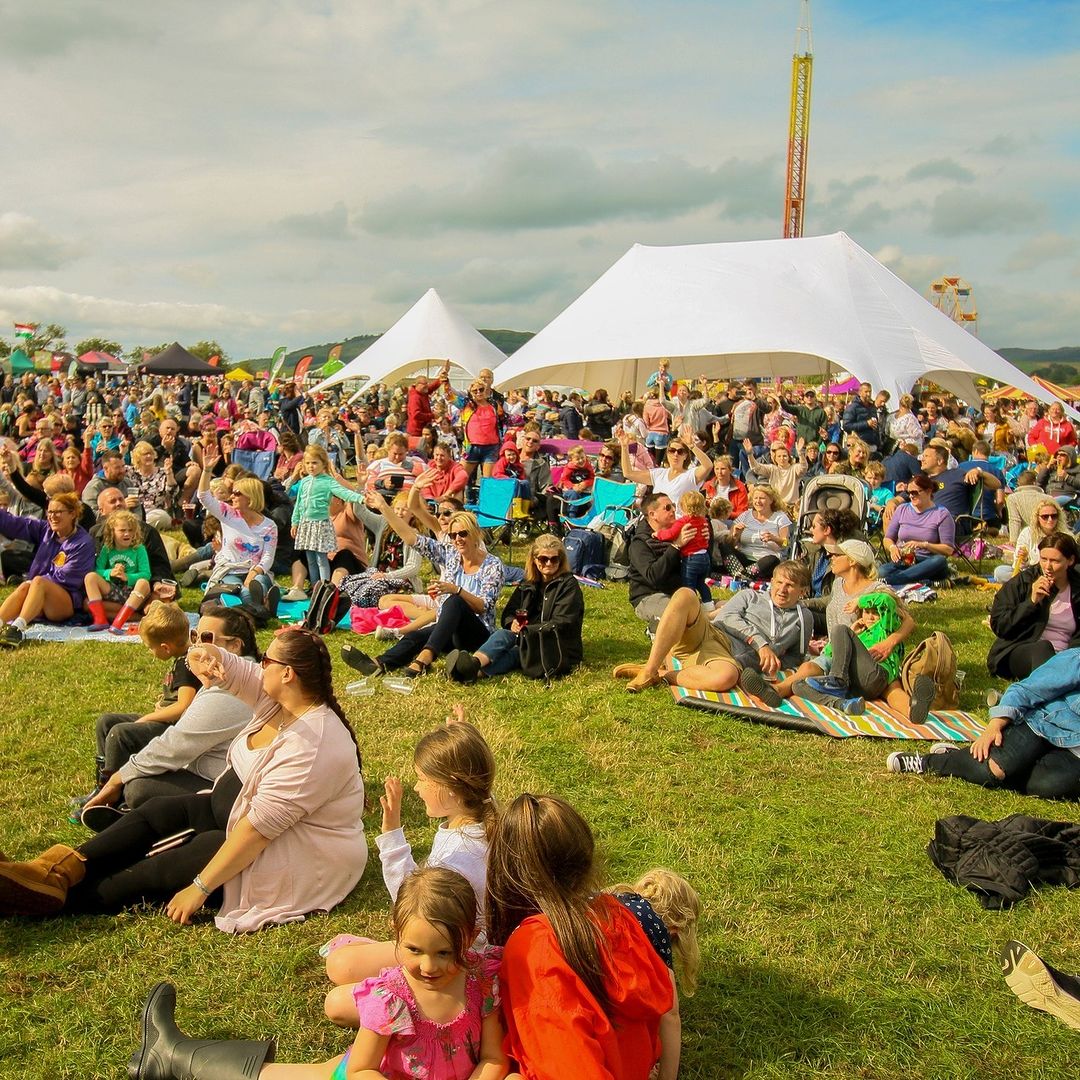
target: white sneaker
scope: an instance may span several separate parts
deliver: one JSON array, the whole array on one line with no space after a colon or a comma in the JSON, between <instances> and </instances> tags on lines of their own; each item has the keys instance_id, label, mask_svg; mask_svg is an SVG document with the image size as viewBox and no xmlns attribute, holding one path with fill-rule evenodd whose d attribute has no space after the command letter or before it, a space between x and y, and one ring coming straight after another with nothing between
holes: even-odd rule
<instances>
[{"instance_id":1,"label":"white sneaker","mask_svg":"<svg viewBox=\"0 0 1080 1080\"><path fill-rule=\"evenodd\" d=\"M287 602L303 602L308 600L308 596L304 590L298 587L292 587L283 595L282 599Z\"/></svg>"},{"instance_id":2,"label":"white sneaker","mask_svg":"<svg viewBox=\"0 0 1080 1080\"><path fill-rule=\"evenodd\" d=\"M385 641L396 641L400 639L401 634L399 629L381 625L376 628L374 636L376 640Z\"/></svg>"},{"instance_id":3,"label":"white sneaker","mask_svg":"<svg viewBox=\"0 0 1080 1080\"><path fill-rule=\"evenodd\" d=\"M936 742L931 747L929 751L929 755L937 755L952 752L960 749L961 744L950 742Z\"/></svg>"}]
</instances>

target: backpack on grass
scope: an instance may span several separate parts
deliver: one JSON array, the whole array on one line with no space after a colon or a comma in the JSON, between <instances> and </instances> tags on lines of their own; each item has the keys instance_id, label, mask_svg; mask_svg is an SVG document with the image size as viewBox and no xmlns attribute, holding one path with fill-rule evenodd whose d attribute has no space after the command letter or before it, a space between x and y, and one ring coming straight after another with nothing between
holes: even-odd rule
<instances>
[{"instance_id":1,"label":"backpack on grass","mask_svg":"<svg viewBox=\"0 0 1080 1080\"><path fill-rule=\"evenodd\" d=\"M907 654L901 666L900 679L903 690L911 695L916 675L926 675L933 680L937 689L931 709L957 709L959 705L959 690L956 677L957 667L956 656L949 638L941 631L934 631Z\"/></svg>"},{"instance_id":2,"label":"backpack on grass","mask_svg":"<svg viewBox=\"0 0 1080 1080\"><path fill-rule=\"evenodd\" d=\"M312 589L310 601L302 626L320 635L330 633L348 613L352 605L350 600L336 585L326 580L320 580Z\"/></svg>"},{"instance_id":3,"label":"backpack on grass","mask_svg":"<svg viewBox=\"0 0 1080 1080\"><path fill-rule=\"evenodd\" d=\"M605 575L606 563L604 548L604 538L600 533L587 529L574 528L566 535L564 542L570 569L573 574L597 580L603 579Z\"/></svg>"}]
</instances>

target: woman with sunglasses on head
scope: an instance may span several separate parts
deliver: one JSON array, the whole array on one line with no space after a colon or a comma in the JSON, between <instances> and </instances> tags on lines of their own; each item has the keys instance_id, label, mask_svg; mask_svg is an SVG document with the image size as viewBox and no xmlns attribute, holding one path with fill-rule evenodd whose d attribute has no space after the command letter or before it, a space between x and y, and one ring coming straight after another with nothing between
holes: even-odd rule
<instances>
[{"instance_id":1,"label":"woman with sunglasses on head","mask_svg":"<svg viewBox=\"0 0 1080 1080\"><path fill-rule=\"evenodd\" d=\"M239 585L241 599L259 607L266 605L273 613L276 609L273 599L278 590L271 574L278 541L278 527L273 519L263 514L265 495L263 482L254 477L245 477L234 482L228 506L219 501L211 492L209 487L214 468L220 460L209 451L203 455L198 491L199 500L209 513L222 523L221 547L215 554L209 585Z\"/></svg>"},{"instance_id":2,"label":"woman with sunglasses on head","mask_svg":"<svg viewBox=\"0 0 1080 1080\"><path fill-rule=\"evenodd\" d=\"M472 650L483 644L495 629L495 605L504 580L505 568L503 562L484 548L475 516L465 511L456 512L449 520L446 540L436 540L422 535L386 502L377 491L369 495L369 506L380 511L389 525L406 543L415 547L440 573L440 578L429 586L429 593L436 602L437 617L433 623L406 635L376 660L367 657L361 650L347 646L342 649L342 658L353 667L368 675L403 667L408 678L423 675L437 658L454 648Z\"/></svg>"},{"instance_id":3,"label":"woman with sunglasses on head","mask_svg":"<svg viewBox=\"0 0 1080 1080\"><path fill-rule=\"evenodd\" d=\"M204 685L196 694L181 717L117 767L84 806L83 813L95 807L107 808L84 817L84 823L98 830L121 813L113 808L119 804L134 808L157 796L191 794L207 789L227 767L226 755L233 738L251 721L252 708L218 686ZM253 620L240 608L215 604L207 606L196 627L190 631L191 645L210 644L255 662L260 659Z\"/></svg>"},{"instance_id":4,"label":"woman with sunglasses on head","mask_svg":"<svg viewBox=\"0 0 1080 1080\"><path fill-rule=\"evenodd\" d=\"M18 516L0 509L0 533L12 540L25 540L34 546L34 555L24 582L8 595L0 607L0 647L14 648L21 644L27 625L39 616L49 622L62 623L84 609L83 580L94 568L96 557L94 539L78 524L83 505L74 491L53 495L46 505L45 520Z\"/></svg>"},{"instance_id":5,"label":"woman with sunglasses on head","mask_svg":"<svg viewBox=\"0 0 1080 1080\"><path fill-rule=\"evenodd\" d=\"M1039 544L1042 539L1059 531L1067 531L1068 526L1064 519L1065 510L1052 498L1044 497L1032 507L1029 524L1020 529L1015 542L1013 559L1010 564L998 566L994 571L994 580L1000 583L1004 583L1026 568L1039 565Z\"/></svg>"},{"instance_id":6,"label":"woman with sunglasses on head","mask_svg":"<svg viewBox=\"0 0 1080 1080\"><path fill-rule=\"evenodd\" d=\"M363 827L364 791L355 736L333 692L331 661L322 638L308 631L288 627L275 634L260 664L206 641L188 652L189 666L206 686L219 686L252 708L253 718L234 739L227 754L228 768L218 777L211 792L154 798L124 816L77 849L57 844L29 863L0 862L0 915L51 915L66 912L110 913L140 902L165 903L165 914L176 923L187 924L204 905L220 909L214 923L225 932L240 933L304 919L307 913L331 910L353 890L367 863L367 846Z\"/></svg>"},{"instance_id":7,"label":"woman with sunglasses on head","mask_svg":"<svg viewBox=\"0 0 1080 1080\"><path fill-rule=\"evenodd\" d=\"M566 551L561 539L551 534L543 534L534 541L526 559L524 582L514 590L507 601L501 618L502 626L474 651L455 649L446 655L446 673L450 680L469 683L480 677L493 677L522 669L522 647L530 637L539 665L524 672L531 677L550 677L567 674L582 661L583 654L582 633L584 602L580 585L570 569Z\"/></svg>"},{"instance_id":8,"label":"woman with sunglasses on head","mask_svg":"<svg viewBox=\"0 0 1080 1080\"><path fill-rule=\"evenodd\" d=\"M1021 680L1060 651L1080 645L1080 570L1077 566L1078 550L1075 539L1067 533L1052 532L1037 541L1038 564L1024 567L998 591L991 609L990 624L996 638L989 651L987 664L991 674L1012 680Z\"/></svg>"},{"instance_id":9,"label":"woman with sunglasses on head","mask_svg":"<svg viewBox=\"0 0 1080 1080\"><path fill-rule=\"evenodd\" d=\"M620 432L622 472L627 481L649 486L654 493L664 494L677 504L682 495L689 491L699 489L713 471L713 463L698 446L692 432L685 428L681 428L678 437L671 439L667 446L666 467L646 470L633 467L628 446L632 438L624 431Z\"/></svg>"}]
</instances>

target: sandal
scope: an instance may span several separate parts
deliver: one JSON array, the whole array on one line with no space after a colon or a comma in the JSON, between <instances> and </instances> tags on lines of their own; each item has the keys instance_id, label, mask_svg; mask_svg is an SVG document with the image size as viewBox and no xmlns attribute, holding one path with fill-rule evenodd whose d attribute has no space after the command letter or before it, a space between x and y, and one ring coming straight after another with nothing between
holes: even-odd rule
<instances>
[{"instance_id":1,"label":"sandal","mask_svg":"<svg viewBox=\"0 0 1080 1080\"><path fill-rule=\"evenodd\" d=\"M373 659L356 646L351 644L347 644L342 647L341 658L345 663L365 676L370 676L383 673L385 669L379 661Z\"/></svg>"},{"instance_id":2,"label":"sandal","mask_svg":"<svg viewBox=\"0 0 1080 1080\"><path fill-rule=\"evenodd\" d=\"M430 667L432 662L428 662L413 660L401 673L407 678L417 678L426 674Z\"/></svg>"}]
</instances>

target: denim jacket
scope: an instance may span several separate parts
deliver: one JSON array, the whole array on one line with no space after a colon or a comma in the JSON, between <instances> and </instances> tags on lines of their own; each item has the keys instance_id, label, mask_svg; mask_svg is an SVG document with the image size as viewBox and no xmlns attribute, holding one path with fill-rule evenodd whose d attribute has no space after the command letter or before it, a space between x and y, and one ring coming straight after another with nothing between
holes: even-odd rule
<instances>
[{"instance_id":1,"label":"denim jacket","mask_svg":"<svg viewBox=\"0 0 1080 1080\"><path fill-rule=\"evenodd\" d=\"M1012 684L1005 692L999 704L990 709L990 717L1005 717L1011 722L1022 722L1054 746L1064 748L1080 746L1080 648L1072 648L1061 652L1036 669L1023 681Z\"/></svg>"}]
</instances>

